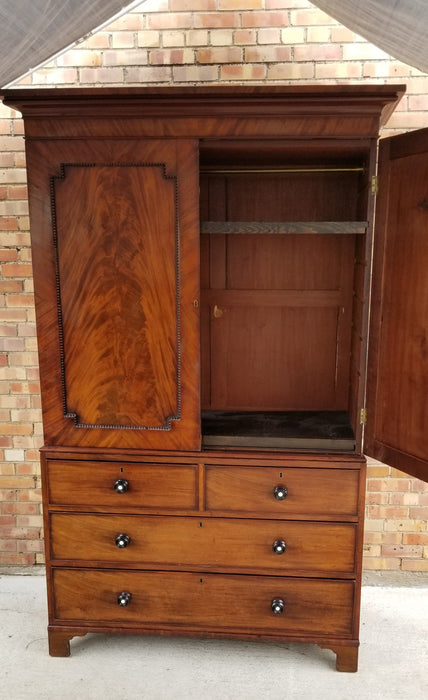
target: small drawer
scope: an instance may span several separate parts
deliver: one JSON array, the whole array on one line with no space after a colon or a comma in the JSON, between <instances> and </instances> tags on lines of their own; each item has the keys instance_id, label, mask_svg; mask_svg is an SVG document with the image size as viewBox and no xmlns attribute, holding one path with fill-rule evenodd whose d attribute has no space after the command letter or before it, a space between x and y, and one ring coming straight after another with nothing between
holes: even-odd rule
<instances>
[{"instance_id":1,"label":"small drawer","mask_svg":"<svg viewBox=\"0 0 428 700\"><path fill-rule=\"evenodd\" d=\"M359 469L308 468L240 467L207 466L206 471L206 510L211 511L229 511L266 514L281 517L298 516L310 519L311 517L354 516L358 514L358 499Z\"/></svg>"},{"instance_id":2,"label":"small drawer","mask_svg":"<svg viewBox=\"0 0 428 700\"><path fill-rule=\"evenodd\" d=\"M47 460L47 475L49 502L53 505L100 506L123 508L134 507L168 510L173 509L193 510L197 508L197 468L193 465L175 465L136 463L60 460Z\"/></svg>"},{"instance_id":3,"label":"small drawer","mask_svg":"<svg viewBox=\"0 0 428 700\"><path fill-rule=\"evenodd\" d=\"M119 565L136 565L153 568L210 570L275 574L296 573L307 575L331 575L354 573L356 528L355 524L315 523L289 521L177 517L51 513L51 558L56 561L74 560L99 565L103 562Z\"/></svg>"},{"instance_id":4,"label":"small drawer","mask_svg":"<svg viewBox=\"0 0 428 700\"><path fill-rule=\"evenodd\" d=\"M352 636L352 628L355 582L311 579L170 572L145 572L94 570L70 570L57 568L53 572L54 598L54 616L56 621L68 621L101 624L115 624L119 627L181 629L276 635L281 636L307 634Z\"/></svg>"}]
</instances>

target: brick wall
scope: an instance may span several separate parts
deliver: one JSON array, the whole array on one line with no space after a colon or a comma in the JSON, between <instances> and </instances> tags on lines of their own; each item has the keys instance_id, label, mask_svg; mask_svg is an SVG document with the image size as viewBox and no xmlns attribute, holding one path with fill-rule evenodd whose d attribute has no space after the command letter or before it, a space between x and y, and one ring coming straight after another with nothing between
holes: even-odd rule
<instances>
[{"instance_id":1,"label":"brick wall","mask_svg":"<svg viewBox=\"0 0 428 700\"><path fill-rule=\"evenodd\" d=\"M407 84L407 93L385 129L384 134L428 126L428 76L395 60L333 20L306 0L148 0L138 7L22 80L20 84L37 86L84 85L235 83L352 83L394 82ZM38 452L42 438L32 287L28 212L27 208L22 123L17 114L0 104L0 514L0 565L31 565L43 562L43 551ZM428 572L428 485L370 459L368 469L365 568Z\"/></svg>"}]
</instances>

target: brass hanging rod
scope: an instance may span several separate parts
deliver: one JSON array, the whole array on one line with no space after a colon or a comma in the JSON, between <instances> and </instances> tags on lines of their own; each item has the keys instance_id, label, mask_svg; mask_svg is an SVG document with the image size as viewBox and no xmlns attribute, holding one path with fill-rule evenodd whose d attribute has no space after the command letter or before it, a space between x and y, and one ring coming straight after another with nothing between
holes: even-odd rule
<instances>
[{"instance_id":1,"label":"brass hanging rod","mask_svg":"<svg viewBox=\"0 0 428 700\"><path fill-rule=\"evenodd\" d=\"M242 168L230 169L224 168L211 168L208 166L202 166L200 169L201 172L205 172L213 174L243 174L250 173L248 174L271 173L312 173L335 172L364 172L365 168L363 167L357 167L341 168L337 167L323 168Z\"/></svg>"}]
</instances>

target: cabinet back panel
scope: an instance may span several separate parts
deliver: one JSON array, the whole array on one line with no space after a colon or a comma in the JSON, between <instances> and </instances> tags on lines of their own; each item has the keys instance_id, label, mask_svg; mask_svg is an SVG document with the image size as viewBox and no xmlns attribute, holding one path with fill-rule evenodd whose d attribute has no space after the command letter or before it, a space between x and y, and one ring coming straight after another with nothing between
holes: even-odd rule
<instances>
[{"instance_id":1,"label":"cabinet back panel","mask_svg":"<svg viewBox=\"0 0 428 700\"><path fill-rule=\"evenodd\" d=\"M202 295L202 408L225 410L339 410L347 408L348 400L355 235L244 235L215 235L203 236Z\"/></svg>"},{"instance_id":2,"label":"cabinet back panel","mask_svg":"<svg viewBox=\"0 0 428 700\"><path fill-rule=\"evenodd\" d=\"M228 289L265 289L330 290L340 289L341 284L341 267L343 248L348 256L353 256L354 236L304 234L300 235L241 235L227 235L226 268L226 284Z\"/></svg>"},{"instance_id":3,"label":"cabinet back panel","mask_svg":"<svg viewBox=\"0 0 428 700\"><path fill-rule=\"evenodd\" d=\"M346 406L346 398L336 396L336 369L338 308L273 308L256 306L245 308L231 306L222 308L223 317L211 319L211 409L240 410L262 409L267 410L326 410Z\"/></svg>"},{"instance_id":4,"label":"cabinet back panel","mask_svg":"<svg viewBox=\"0 0 428 700\"><path fill-rule=\"evenodd\" d=\"M311 173L299 173L229 175L227 178L226 196L227 206L227 220L256 221L291 221L354 220L356 216L359 173L335 172Z\"/></svg>"}]
</instances>

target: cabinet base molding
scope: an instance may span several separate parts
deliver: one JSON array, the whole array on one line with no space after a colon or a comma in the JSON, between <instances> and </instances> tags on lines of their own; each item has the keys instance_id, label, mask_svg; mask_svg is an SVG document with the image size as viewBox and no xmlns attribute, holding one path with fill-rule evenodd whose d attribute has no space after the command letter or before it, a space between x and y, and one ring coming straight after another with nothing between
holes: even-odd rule
<instances>
[{"instance_id":1,"label":"cabinet base molding","mask_svg":"<svg viewBox=\"0 0 428 700\"><path fill-rule=\"evenodd\" d=\"M155 628L151 629L115 628L113 632L117 634L125 634L151 636L177 637L184 638L188 637L206 639L227 639L237 641L243 641L314 644L320 648L329 650L336 654L336 670L343 672L357 672L358 667L359 640L334 641L325 640L321 641L310 638L276 636L272 635L240 634L205 633L192 630L188 632L182 630L178 633L174 631ZM70 657L70 642L75 637L83 637L87 634L110 634L112 630L105 627L58 627L54 625L48 625L48 633L49 655L53 657Z\"/></svg>"}]
</instances>

